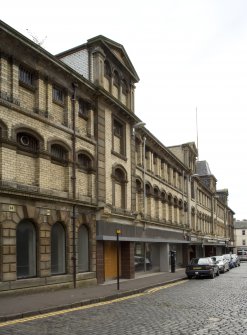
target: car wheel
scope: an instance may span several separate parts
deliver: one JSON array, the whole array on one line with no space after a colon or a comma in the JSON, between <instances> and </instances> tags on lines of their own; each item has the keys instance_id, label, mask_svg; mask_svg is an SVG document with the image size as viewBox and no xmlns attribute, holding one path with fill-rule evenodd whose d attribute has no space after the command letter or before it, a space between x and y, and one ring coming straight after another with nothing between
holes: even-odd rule
<instances>
[{"instance_id":1,"label":"car wheel","mask_svg":"<svg viewBox=\"0 0 247 335\"><path fill-rule=\"evenodd\" d=\"M186 276L189 278L187 279L192 279L192 276L190 275Z\"/></svg>"},{"instance_id":2,"label":"car wheel","mask_svg":"<svg viewBox=\"0 0 247 335\"><path fill-rule=\"evenodd\" d=\"M219 268L216 274L216 276L219 276L220 274Z\"/></svg>"}]
</instances>

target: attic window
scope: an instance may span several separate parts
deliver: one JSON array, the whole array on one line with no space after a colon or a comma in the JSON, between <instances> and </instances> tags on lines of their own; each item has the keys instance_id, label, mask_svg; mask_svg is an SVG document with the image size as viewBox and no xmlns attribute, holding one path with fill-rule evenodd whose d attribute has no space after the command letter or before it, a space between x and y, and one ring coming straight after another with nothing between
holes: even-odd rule
<instances>
[{"instance_id":1,"label":"attic window","mask_svg":"<svg viewBox=\"0 0 247 335\"><path fill-rule=\"evenodd\" d=\"M110 65L108 61L105 61L104 64L104 76L110 78L111 76L111 70Z\"/></svg>"},{"instance_id":2,"label":"attic window","mask_svg":"<svg viewBox=\"0 0 247 335\"><path fill-rule=\"evenodd\" d=\"M53 101L58 103L63 104L64 102L64 94L63 90L59 87L57 86L53 86Z\"/></svg>"},{"instance_id":3,"label":"attic window","mask_svg":"<svg viewBox=\"0 0 247 335\"><path fill-rule=\"evenodd\" d=\"M119 75L117 71L114 71L113 82L114 85L118 87L120 86L120 82Z\"/></svg>"},{"instance_id":4,"label":"attic window","mask_svg":"<svg viewBox=\"0 0 247 335\"><path fill-rule=\"evenodd\" d=\"M128 93L128 88L127 83L124 79L122 82L122 93L125 95L129 94Z\"/></svg>"},{"instance_id":5,"label":"attic window","mask_svg":"<svg viewBox=\"0 0 247 335\"><path fill-rule=\"evenodd\" d=\"M34 82L33 73L29 70L21 66L19 68L19 79L20 83L30 86L33 86Z\"/></svg>"}]
</instances>

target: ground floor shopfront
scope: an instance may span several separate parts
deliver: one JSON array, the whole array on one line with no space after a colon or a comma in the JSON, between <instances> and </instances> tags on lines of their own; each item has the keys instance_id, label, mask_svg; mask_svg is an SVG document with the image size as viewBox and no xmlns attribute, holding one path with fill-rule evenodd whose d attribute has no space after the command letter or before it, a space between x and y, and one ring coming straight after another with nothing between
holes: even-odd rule
<instances>
[{"instance_id":1,"label":"ground floor shopfront","mask_svg":"<svg viewBox=\"0 0 247 335\"><path fill-rule=\"evenodd\" d=\"M114 223L109 224L103 221L97 222L96 234L97 244L97 275L98 283L117 278L118 274L122 278L130 279L135 278L136 272L157 272L170 271L171 260L170 257L171 251L175 251L176 257L176 266L185 266L188 260L188 241L186 240L182 231L174 229L160 229L149 227L144 227L141 225L129 225ZM118 237L116 232L121 232Z\"/></svg>"}]
</instances>

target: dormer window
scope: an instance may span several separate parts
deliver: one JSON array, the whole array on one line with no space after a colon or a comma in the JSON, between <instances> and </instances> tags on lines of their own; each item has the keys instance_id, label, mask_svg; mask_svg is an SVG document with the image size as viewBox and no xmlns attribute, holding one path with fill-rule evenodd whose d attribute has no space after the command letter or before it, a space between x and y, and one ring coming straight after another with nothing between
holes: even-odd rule
<instances>
[{"instance_id":1,"label":"dormer window","mask_svg":"<svg viewBox=\"0 0 247 335\"><path fill-rule=\"evenodd\" d=\"M120 86L120 82L119 75L117 71L114 71L113 80L113 84L118 87Z\"/></svg>"},{"instance_id":2,"label":"dormer window","mask_svg":"<svg viewBox=\"0 0 247 335\"><path fill-rule=\"evenodd\" d=\"M105 61L104 66L104 75L105 77L110 78L111 76L111 70L110 65L108 61Z\"/></svg>"},{"instance_id":3,"label":"dormer window","mask_svg":"<svg viewBox=\"0 0 247 335\"><path fill-rule=\"evenodd\" d=\"M122 93L125 95L129 94L128 93L128 88L127 83L124 79L122 82Z\"/></svg>"}]
</instances>

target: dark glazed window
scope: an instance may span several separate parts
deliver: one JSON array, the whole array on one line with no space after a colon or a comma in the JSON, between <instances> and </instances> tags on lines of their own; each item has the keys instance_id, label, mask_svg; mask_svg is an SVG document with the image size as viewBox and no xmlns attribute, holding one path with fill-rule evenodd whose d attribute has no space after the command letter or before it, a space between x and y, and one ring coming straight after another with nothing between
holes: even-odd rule
<instances>
[{"instance_id":1,"label":"dark glazed window","mask_svg":"<svg viewBox=\"0 0 247 335\"><path fill-rule=\"evenodd\" d=\"M65 273L65 231L63 225L60 223L56 223L52 226L51 235L51 272L53 275L57 274L61 274Z\"/></svg>"},{"instance_id":2,"label":"dark glazed window","mask_svg":"<svg viewBox=\"0 0 247 335\"><path fill-rule=\"evenodd\" d=\"M81 225L78 232L78 268L79 272L85 272L89 271L89 236L87 227L85 225Z\"/></svg>"},{"instance_id":3,"label":"dark glazed window","mask_svg":"<svg viewBox=\"0 0 247 335\"><path fill-rule=\"evenodd\" d=\"M36 231L34 226L32 222L27 221L23 221L18 224L16 232L16 247L17 269L17 279L32 277L36 276Z\"/></svg>"},{"instance_id":4,"label":"dark glazed window","mask_svg":"<svg viewBox=\"0 0 247 335\"><path fill-rule=\"evenodd\" d=\"M111 76L111 71L109 62L105 61L104 64L104 76L108 78L112 77Z\"/></svg>"},{"instance_id":5,"label":"dark glazed window","mask_svg":"<svg viewBox=\"0 0 247 335\"><path fill-rule=\"evenodd\" d=\"M20 82L30 86L33 86L34 81L33 77L33 73L30 71L21 66L19 68L19 80Z\"/></svg>"},{"instance_id":6,"label":"dark glazed window","mask_svg":"<svg viewBox=\"0 0 247 335\"><path fill-rule=\"evenodd\" d=\"M51 155L53 160L55 160L66 163L68 159L68 153L66 149L60 145L58 144L53 144L51 147Z\"/></svg>"},{"instance_id":7,"label":"dark glazed window","mask_svg":"<svg viewBox=\"0 0 247 335\"><path fill-rule=\"evenodd\" d=\"M89 103L83 100L79 100L79 117L81 117L85 119L86 120L88 120L88 118L90 107Z\"/></svg>"},{"instance_id":8,"label":"dark glazed window","mask_svg":"<svg viewBox=\"0 0 247 335\"><path fill-rule=\"evenodd\" d=\"M19 132L17 135L17 142L23 149L27 149L33 152L38 152L39 148L39 142L35 137L30 134L26 132Z\"/></svg>"},{"instance_id":9,"label":"dark glazed window","mask_svg":"<svg viewBox=\"0 0 247 335\"><path fill-rule=\"evenodd\" d=\"M61 104L62 103L63 105L64 101L64 93L62 89L57 86L53 86L53 99L56 103L57 102Z\"/></svg>"},{"instance_id":10,"label":"dark glazed window","mask_svg":"<svg viewBox=\"0 0 247 335\"><path fill-rule=\"evenodd\" d=\"M92 162L90 158L85 154L79 154L78 157L78 163L79 167L83 169L88 170L91 168L92 168Z\"/></svg>"}]
</instances>

